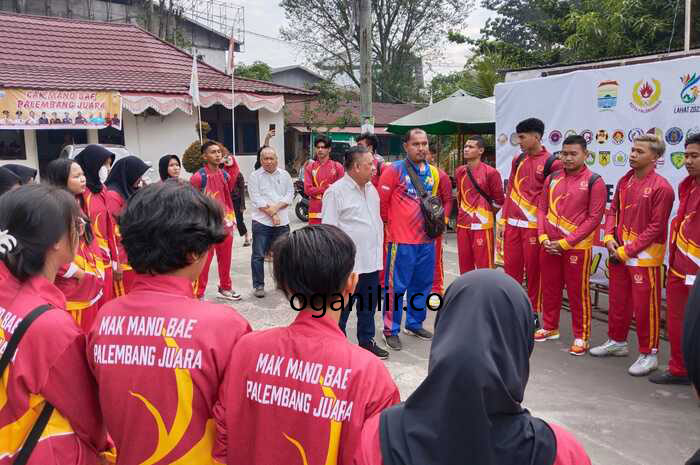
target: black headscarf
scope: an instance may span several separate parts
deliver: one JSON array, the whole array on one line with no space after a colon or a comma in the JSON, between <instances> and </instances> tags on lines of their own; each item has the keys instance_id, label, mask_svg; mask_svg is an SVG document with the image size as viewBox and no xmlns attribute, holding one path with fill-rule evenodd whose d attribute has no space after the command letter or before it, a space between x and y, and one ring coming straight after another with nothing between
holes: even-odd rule
<instances>
[{"instance_id":1,"label":"black headscarf","mask_svg":"<svg viewBox=\"0 0 700 465\"><path fill-rule=\"evenodd\" d=\"M173 159L177 160L179 165L181 166L181 162L178 156L170 154L172 155L166 155L162 157L159 161L159 174L162 182L172 177L168 173L168 166L171 160Z\"/></svg>"},{"instance_id":2,"label":"black headscarf","mask_svg":"<svg viewBox=\"0 0 700 465\"><path fill-rule=\"evenodd\" d=\"M86 178L86 185L89 190L94 193L98 193L102 191L103 185L99 178L99 171L109 157L114 161L115 155L102 146L93 144L88 146L75 157L75 160L82 168Z\"/></svg>"},{"instance_id":3,"label":"black headscarf","mask_svg":"<svg viewBox=\"0 0 700 465\"><path fill-rule=\"evenodd\" d=\"M36 177L37 173L37 170L29 167L17 164L7 164L2 166L13 173L19 178L22 185L27 184L31 179Z\"/></svg>"},{"instance_id":4,"label":"black headscarf","mask_svg":"<svg viewBox=\"0 0 700 465\"><path fill-rule=\"evenodd\" d=\"M21 179L10 170L4 167L0 167L0 195L1 195L13 188L15 186L21 184Z\"/></svg>"},{"instance_id":5,"label":"black headscarf","mask_svg":"<svg viewBox=\"0 0 700 465\"><path fill-rule=\"evenodd\" d=\"M556 455L556 438L546 422L531 416L521 405L529 375L529 357L533 349L534 324L529 299L519 284L502 272L491 270L477 270L461 276L448 288L443 307L439 312L431 350L427 378L405 402L386 410L381 414L380 431L382 457L384 465L552 465Z\"/></svg>"},{"instance_id":6,"label":"black headscarf","mask_svg":"<svg viewBox=\"0 0 700 465\"><path fill-rule=\"evenodd\" d=\"M128 200L137 190L134 186L135 182L144 175L149 168L148 165L136 156L127 156L117 161L112 168L108 177L105 183L108 189L118 192L124 200Z\"/></svg>"}]
</instances>

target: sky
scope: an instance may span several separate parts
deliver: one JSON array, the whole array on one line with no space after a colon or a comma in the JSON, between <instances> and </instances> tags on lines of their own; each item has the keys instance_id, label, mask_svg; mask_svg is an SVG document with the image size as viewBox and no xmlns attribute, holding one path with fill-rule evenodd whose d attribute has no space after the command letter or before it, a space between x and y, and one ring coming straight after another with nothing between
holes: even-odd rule
<instances>
[{"instance_id":1,"label":"sky","mask_svg":"<svg viewBox=\"0 0 700 465\"><path fill-rule=\"evenodd\" d=\"M236 55L237 63L251 64L255 61L262 61L268 64L273 68L297 64L305 64L305 58L302 51L294 45L279 39L279 28L285 24L284 11L279 5L279 0L234 0L235 3L245 8L245 39L244 52ZM464 66L469 46L464 45L450 44L445 51L444 57L438 61L424 63L426 79L430 79L435 73L447 73L459 70ZM460 32L470 37L477 37L481 28L492 13L480 7L476 7L470 16L468 28Z\"/></svg>"}]
</instances>

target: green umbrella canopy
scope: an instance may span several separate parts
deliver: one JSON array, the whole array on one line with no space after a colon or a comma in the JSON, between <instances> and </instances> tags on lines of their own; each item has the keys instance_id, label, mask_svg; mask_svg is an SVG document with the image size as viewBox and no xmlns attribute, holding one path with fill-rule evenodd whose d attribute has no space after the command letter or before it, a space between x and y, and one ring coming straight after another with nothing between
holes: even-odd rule
<instances>
[{"instance_id":1,"label":"green umbrella canopy","mask_svg":"<svg viewBox=\"0 0 700 465\"><path fill-rule=\"evenodd\" d=\"M409 129L417 127L424 129L427 133L436 135L471 134L480 134L495 133L495 103L467 95L454 95L390 123L387 130L395 134L405 134Z\"/></svg>"}]
</instances>

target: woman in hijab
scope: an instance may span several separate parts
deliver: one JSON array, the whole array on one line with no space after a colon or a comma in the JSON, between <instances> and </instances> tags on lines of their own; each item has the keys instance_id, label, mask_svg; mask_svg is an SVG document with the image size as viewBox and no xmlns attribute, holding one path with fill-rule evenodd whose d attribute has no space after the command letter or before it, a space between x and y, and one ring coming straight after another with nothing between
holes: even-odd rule
<instances>
[{"instance_id":1,"label":"woman in hijab","mask_svg":"<svg viewBox=\"0 0 700 465\"><path fill-rule=\"evenodd\" d=\"M10 190L21 184L21 179L10 170L4 167L0 167L0 195L1 195Z\"/></svg>"},{"instance_id":2,"label":"woman in hijab","mask_svg":"<svg viewBox=\"0 0 700 465\"><path fill-rule=\"evenodd\" d=\"M142 160L134 156L127 156L117 161L113 166L106 182L107 192L107 207L113 218L115 243L117 250L117 265L114 271L114 296L122 296L128 293L133 282L134 272L130 265L124 249L121 243L121 237L118 226L117 218L124 208L128 200L142 185L142 178L149 168Z\"/></svg>"},{"instance_id":3,"label":"woman in hijab","mask_svg":"<svg viewBox=\"0 0 700 465\"><path fill-rule=\"evenodd\" d=\"M101 251L94 238L90 227L85 227L83 233L79 236L76 254L72 262L61 267L56 275L55 284L63 293L66 298L66 309L71 314L78 325L86 332L90 329L99 309L99 302L103 294L104 284L105 268L111 264L103 263ZM64 189L73 195L81 209L81 216L80 221L89 226L89 221L84 213L83 194L86 189L86 180L82 169L78 163L73 160L62 158L58 158L47 165L42 181Z\"/></svg>"},{"instance_id":4,"label":"woman in hijab","mask_svg":"<svg viewBox=\"0 0 700 465\"><path fill-rule=\"evenodd\" d=\"M696 280L686 305L683 335L682 340L683 355L689 378L695 390L697 396L700 397L700 280ZM700 449L686 463L686 465L700 465Z\"/></svg>"},{"instance_id":5,"label":"woman in hijab","mask_svg":"<svg viewBox=\"0 0 700 465\"><path fill-rule=\"evenodd\" d=\"M37 170L23 165L15 164L7 164L2 167L8 170L15 174L20 180L21 185L29 184L34 182L37 174Z\"/></svg>"},{"instance_id":6,"label":"woman in hijab","mask_svg":"<svg viewBox=\"0 0 700 465\"><path fill-rule=\"evenodd\" d=\"M362 443L355 463L365 465L464 465L590 465L590 460L583 449L573 436L562 428L534 417L521 405L529 375L529 358L534 346L532 310L527 295L518 283L504 273L494 270L478 270L462 275L447 289L444 305L438 315L426 379L404 403L392 407L369 419L363 428Z\"/></svg>"},{"instance_id":7,"label":"woman in hijab","mask_svg":"<svg viewBox=\"0 0 700 465\"><path fill-rule=\"evenodd\" d=\"M84 213L89 217L95 239L102 253L102 261L107 265L105 269L103 298L97 303L100 307L114 297L113 286L113 261L118 264L118 257L114 232L114 222L107 206L107 191L102 181L105 177L105 173L116 156L101 145L92 144L88 146L75 157L75 161L81 166L86 180L86 190L82 193Z\"/></svg>"},{"instance_id":8,"label":"woman in hijab","mask_svg":"<svg viewBox=\"0 0 700 465\"><path fill-rule=\"evenodd\" d=\"M177 156L173 154L169 154L162 157L159 161L159 174L162 181L165 181L171 178L179 179L181 168L181 164L180 160Z\"/></svg>"},{"instance_id":9,"label":"woman in hijab","mask_svg":"<svg viewBox=\"0 0 700 465\"><path fill-rule=\"evenodd\" d=\"M234 187L231 193L236 221L236 225L240 236L244 238L244 247L250 246L250 237L244 221L243 213L245 209L245 182L239 166L235 157L223 144L220 144L223 155L223 164L222 168L227 172L230 178L234 180Z\"/></svg>"}]
</instances>

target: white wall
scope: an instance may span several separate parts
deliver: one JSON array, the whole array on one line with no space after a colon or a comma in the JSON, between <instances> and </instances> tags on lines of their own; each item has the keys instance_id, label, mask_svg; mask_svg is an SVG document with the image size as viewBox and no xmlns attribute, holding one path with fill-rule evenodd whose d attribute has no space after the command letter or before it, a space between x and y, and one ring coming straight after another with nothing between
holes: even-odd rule
<instances>
[{"instance_id":1,"label":"white wall","mask_svg":"<svg viewBox=\"0 0 700 465\"><path fill-rule=\"evenodd\" d=\"M166 116L137 116L123 110L123 125L125 137L125 145L130 151L144 160L151 162L157 174L158 161L164 154L173 153L181 158L188 146L198 138L195 129L195 125L197 121L196 115L190 115L178 110ZM276 134L269 143L277 151L281 166L284 166L284 117L283 112L273 113L267 110L261 109L258 114L260 143L262 144L270 124L276 124ZM246 179L254 169L256 159L254 155L241 155L236 157L243 174ZM188 176L183 169L182 176Z\"/></svg>"},{"instance_id":2,"label":"white wall","mask_svg":"<svg viewBox=\"0 0 700 465\"><path fill-rule=\"evenodd\" d=\"M263 144L265 136L269 129L269 124L275 124L276 134L270 141L269 145L274 148L278 155L280 167L284 168L284 115L283 111L276 113L271 112L265 109L258 110L259 136L260 144ZM238 156L237 160L244 176L247 180L248 175L254 171L254 167L256 160L256 156Z\"/></svg>"},{"instance_id":3,"label":"white wall","mask_svg":"<svg viewBox=\"0 0 700 465\"><path fill-rule=\"evenodd\" d=\"M38 170L39 165L38 160L38 154L35 130L23 130L24 135L24 139L26 159L22 160L13 160L9 159L5 160L0 160L0 166L6 164L17 164L30 167Z\"/></svg>"},{"instance_id":4,"label":"white wall","mask_svg":"<svg viewBox=\"0 0 700 465\"><path fill-rule=\"evenodd\" d=\"M180 159L191 143L198 139L195 127L197 120L196 115L190 115L178 110L166 116L150 116L134 115L124 109L122 117L125 140L125 146L133 153L146 161L150 161L155 171L154 177L159 175L157 171L159 159L163 156L170 153L176 154ZM182 175L186 174L184 169Z\"/></svg>"}]
</instances>

